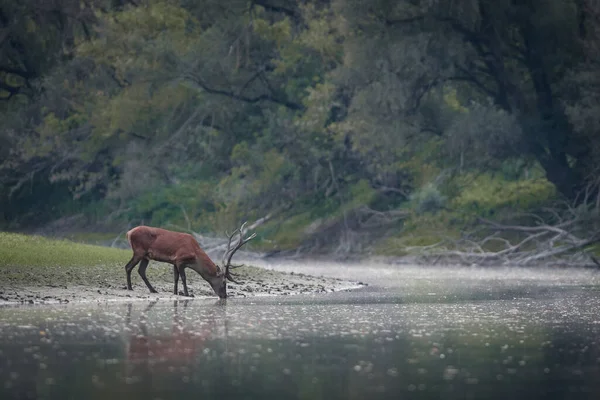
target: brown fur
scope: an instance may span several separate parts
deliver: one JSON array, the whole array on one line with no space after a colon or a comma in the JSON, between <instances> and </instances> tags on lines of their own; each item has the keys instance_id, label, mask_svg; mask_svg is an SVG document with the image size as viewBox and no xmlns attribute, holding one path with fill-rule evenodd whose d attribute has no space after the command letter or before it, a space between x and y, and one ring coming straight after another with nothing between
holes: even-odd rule
<instances>
[{"instance_id":1,"label":"brown fur","mask_svg":"<svg viewBox=\"0 0 600 400\"><path fill-rule=\"evenodd\" d=\"M174 293L177 294L178 279L181 277L185 295L188 295L185 271L187 267L198 273L208 282L219 297L226 298L225 275L200 247L198 243L192 235L148 226L137 226L126 233L127 239L133 251L133 257L125 267L127 275L127 288L132 291L131 280L131 271L140 262L138 272L151 292L157 292L148 281L145 272L150 260L168 263L174 265Z\"/></svg>"},{"instance_id":2,"label":"brown fur","mask_svg":"<svg viewBox=\"0 0 600 400\"><path fill-rule=\"evenodd\" d=\"M209 276L216 276L218 272L218 268L215 264L201 248L193 236L189 234L171 231L159 228L144 226L138 226L127 232L127 237L134 254L142 258L174 264L176 266L179 264L190 264L195 262L201 266Z\"/></svg>"}]
</instances>

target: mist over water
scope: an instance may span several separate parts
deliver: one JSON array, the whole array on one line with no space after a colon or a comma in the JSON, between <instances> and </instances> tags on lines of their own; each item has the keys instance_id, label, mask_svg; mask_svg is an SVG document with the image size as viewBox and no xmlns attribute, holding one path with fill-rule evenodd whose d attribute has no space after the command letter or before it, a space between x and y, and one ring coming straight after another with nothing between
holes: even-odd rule
<instances>
[{"instance_id":1,"label":"mist over water","mask_svg":"<svg viewBox=\"0 0 600 400\"><path fill-rule=\"evenodd\" d=\"M370 286L354 291L314 295L243 298L230 299L225 303L210 299L4 308L0 309L0 398L96 398L159 399L176 398L262 398L335 399L363 398L476 399L600 399L600 288L598 273L588 270L428 267L358 264L284 262L262 265L267 268L363 281Z\"/></svg>"}]
</instances>

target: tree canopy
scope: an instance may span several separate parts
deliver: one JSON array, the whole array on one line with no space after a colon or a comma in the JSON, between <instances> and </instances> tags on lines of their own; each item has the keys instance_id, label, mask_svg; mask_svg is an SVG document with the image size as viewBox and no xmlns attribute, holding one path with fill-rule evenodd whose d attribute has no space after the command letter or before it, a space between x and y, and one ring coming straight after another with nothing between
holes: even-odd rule
<instances>
[{"instance_id":1,"label":"tree canopy","mask_svg":"<svg viewBox=\"0 0 600 400\"><path fill-rule=\"evenodd\" d=\"M406 206L427 198L436 210L464 198L465 177L501 174L511 181L545 180L558 196L573 202L598 195L600 155L599 64L600 7L592 0L526 0L428 1L354 0L308 1L274 0L174 0L2 1L0 7L0 202L5 226L37 223L93 206L101 216L136 221L172 222L181 219L183 208L202 229L214 229L230 218L255 217L288 212L286 220L301 225L325 216L363 227L376 220L378 226L396 223Z\"/></svg>"}]
</instances>

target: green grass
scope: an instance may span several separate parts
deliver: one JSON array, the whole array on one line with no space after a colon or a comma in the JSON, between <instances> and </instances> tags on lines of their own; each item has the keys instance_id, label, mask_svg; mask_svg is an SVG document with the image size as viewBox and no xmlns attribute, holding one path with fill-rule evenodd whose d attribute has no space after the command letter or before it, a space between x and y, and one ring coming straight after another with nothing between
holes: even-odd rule
<instances>
[{"instance_id":1,"label":"green grass","mask_svg":"<svg viewBox=\"0 0 600 400\"><path fill-rule=\"evenodd\" d=\"M131 257L131 251L71 242L67 240L55 240L42 237L0 232L0 282L1 286L20 285L44 286L85 285L100 283L122 285L125 281L124 266ZM169 268L160 268L161 272L172 274Z\"/></svg>"},{"instance_id":2,"label":"green grass","mask_svg":"<svg viewBox=\"0 0 600 400\"><path fill-rule=\"evenodd\" d=\"M38 236L31 236L9 233L0 233L0 267L4 268L12 266L47 267L58 266L62 267L103 265L114 264L125 264L131 256L132 251L78 243L66 240L53 240Z\"/></svg>"}]
</instances>

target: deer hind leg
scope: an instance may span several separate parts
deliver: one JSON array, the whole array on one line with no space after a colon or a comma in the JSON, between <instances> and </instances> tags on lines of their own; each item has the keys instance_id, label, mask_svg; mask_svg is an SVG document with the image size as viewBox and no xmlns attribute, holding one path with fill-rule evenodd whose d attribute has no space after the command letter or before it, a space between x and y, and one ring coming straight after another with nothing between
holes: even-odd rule
<instances>
[{"instance_id":1,"label":"deer hind leg","mask_svg":"<svg viewBox=\"0 0 600 400\"><path fill-rule=\"evenodd\" d=\"M147 286L151 293L158 293L153 287L148 280L146 276L146 269L148 265L149 261L148 259L144 258L141 262L139 267L138 270L139 275L140 275L144 282Z\"/></svg>"},{"instance_id":2,"label":"deer hind leg","mask_svg":"<svg viewBox=\"0 0 600 400\"><path fill-rule=\"evenodd\" d=\"M173 265L174 284L174 294L177 295L178 295L178 290L179 272L177 266Z\"/></svg>"},{"instance_id":3,"label":"deer hind leg","mask_svg":"<svg viewBox=\"0 0 600 400\"><path fill-rule=\"evenodd\" d=\"M137 256L134 254L130 261L125 265L126 274L127 280L127 289L130 290L134 290L132 289L131 278L131 272L136 265L142 260L142 257Z\"/></svg>"}]
</instances>

